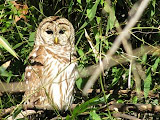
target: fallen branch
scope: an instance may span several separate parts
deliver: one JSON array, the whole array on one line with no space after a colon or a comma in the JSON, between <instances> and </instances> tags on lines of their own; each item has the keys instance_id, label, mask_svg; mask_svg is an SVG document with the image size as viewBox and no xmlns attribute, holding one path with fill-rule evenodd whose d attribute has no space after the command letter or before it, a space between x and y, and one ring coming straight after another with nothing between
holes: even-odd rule
<instances>
[{"instance_id":1,"label":"fallen branch","mask_svg":"<svg viewBox=\"0 0 160 120\"><path fill-rule=\"evenodd\" d=\"M41 110L39 109L44 110L53 110L53 107L49 105L33 105L29 104L31 105L23 105L23 108L26 109L26 108L29 109L37 109ZM116 94L123 95L127 94L134 95L136 94L136 91L134 90L120 90L115 92L118 93ZM1 110L1 116L2 116L6 115L10 113L16 109L16 106L12 106L12 107L5 109ZM152 97L159 98L159 93L155 94L155 93L152 92L154 91L150 91L148 94L148 97ZM108 94L113 94L114 92L114 90L109 90L111 91L105 91L107 95ZM89 94L93 92L95 90L93 89L89 89L87 93ZM95 91L97 94L101 93L101 90L100 89L96 89ZM77 104L72 104L71 108L69 109L74 109L76 105ZM144 94L144 92L141 92L140 95L143 96Z\"/></svg>"},{"instance_id":2,"label":"fallen branch","mask_svg":"<svg viewBox=\"0 0 160 120\"><path fill-rule=\"evenodd\" d=\"M14 119L11 115L8 119L7 117L7 120L15 120L24 118L30 115L36 114L38 113L34 110L24 110L26 111L21 111Z\"/></svg>"},{"instance_id":3,"label":"fallen branch","mask_svg":"<svg viewBox=\"0 0 160 120\"><path fill-rule=\"evenodd\" d=\"M108 90L110 91L105 91L106 94L113 94L117 93L119 95L126 95L124 94L131 95L135 95L136 93L136 91L134 90L120 90L115 92L115 90ZM152 98L151 97L159 98L159 93L157 93L157 94L152 91L149 91L148 96L148 97ZM93 90L95 89L89 89L87 93L88 94L92 93L93 91L97 93L97 94L101 93L101 89L99 89ZM143 91L139 93L141 95L139 96L144 96L144 92Z\"/></svg>"},{"instance_id":4,"label":"fallen branch","mask_svg":"<svg viewBox=\"0 0 160 120\"><path fill-rule=\"evenodd\" d=\"M113 116L117 118L123 118L131 120L142 120L140 119L139 119L133 116L125 114L123 114L119 112L117 113L113 113Z\"/></svg>"},{"instance_id":5,"label":"fallen branch","mask_svg":"<svg viewBox=\"0 0 160 120\"><path fill-rule=\"evenodd\" d=\"M115 103L109 106L109 110L115 111L113 110L118 109L118 111L123 112L127 110L131 111L140 112L146 112L153 113L160 112L160 106L159 105L145 104L137 104L127 103L128 104L123 103L125 104Z\"/></svg>"},{"instance_id":6,"label":"fallen branch","mask_svg":"<svg viewBox=\"0 0 160 120\"><path fill-rule=\"evenodd\" d=\"M8 114L9 114L15 110L16 108L16 106L12 106L12 107L4 109L0 109L0 118L7 115Z\"/></svg>"},{"instance_id":7,"label":"fallen branch","mask_svg":"<svg viewBox=\"0 0 160 120\"><path fill-rule=\"evenodd\" d=\"M28 110L44 110L42 111L49 110L54 110L54 108L50 105L35 105L30 104L26 105L21 105L13 106L9 108L4 109L0 109L0 118L5 116L11 113L17 109L18 107L22 107L22 110L27 111ZM77 104L72 104L72 106L70 108L71 110L75 108ZM31 115L31 112L29 112L28 115ZM27 112L25 114L25 116L27 116ZM34 111L33 114L35 114Z\"/></svg>"},{"instance_id":8,"label":"fallen branch","mask_svg":"<svg viewBox=\"0 0 160 120\"><path fill-rule=\"evenodd\" d=\"M130 103L124 104L116 103L112 103L109 105L109 110L112 111L116 111L123 112L128 110L129 111L134 111L138 113L141 112L155 113L160 112L160 106L156 105L148 104L136 104ZM34 110L54 110L52 106L48 105L34 105L36 106L30 105L23 105L23 109L25 109L27 106L27 109ZM3 111L3 113L1 113L0 117L6 116L7 114L12 113L17 107L15 106L10 107L12 108L8 108L0 111ZM30 112L31 111L27 112L24 112L23 110L23 115L27 116L33 114L37 114L34 111ZM114 114L118 116L116 117L121 117L126 118L128 117L124 117L127 115ZM75 108L77 104L73 104L71 108L72 109L74 109ZM108 109L108 107L104 106L106 107L101 109L105 110L103 109ZM20 116L21 118L21 115Z\"/></svg>"}]
</instances>

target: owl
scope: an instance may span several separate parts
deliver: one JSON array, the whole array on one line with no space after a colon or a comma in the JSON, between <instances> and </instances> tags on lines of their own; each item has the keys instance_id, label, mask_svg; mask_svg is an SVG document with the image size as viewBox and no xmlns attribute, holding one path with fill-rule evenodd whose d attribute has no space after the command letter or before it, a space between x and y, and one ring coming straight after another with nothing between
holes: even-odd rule
<instances>
[{"instance_id":1,"label":"owl","mask_svg":"<svg viewBox=\"0 0 160 120\"><path fill-rule=\"evenodd\" d=\"M71 106L73 99L73 92L75 81L77 76L77 72L76 67L77 66L75 54L75 46L74 44L75 40L75 36L74 29L71 23L65 18L57 16L46 17L40 24L36 32L34 47L30 54L29 55L29 64L26 68L25 70L25 74L26 90L23 98L25 102L24 104L27 105L48 105L53 106L54 109L61 110L66 110Z\"/></svg>"}]
</instances>

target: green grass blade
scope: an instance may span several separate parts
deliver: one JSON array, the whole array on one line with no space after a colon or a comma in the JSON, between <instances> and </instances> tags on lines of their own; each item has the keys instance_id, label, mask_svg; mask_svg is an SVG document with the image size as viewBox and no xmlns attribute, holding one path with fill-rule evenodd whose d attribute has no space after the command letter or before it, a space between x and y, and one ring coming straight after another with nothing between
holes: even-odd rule
<instances>
[{"instance_id":1,"label":"green grass blade","mask_svg":"<svg viewBox=\"0 0 160 120\"><path fill-rule=\"evenodd\" d=\"M147 74L147 77L144 82L144 94L145 100L148 96L148 94L150 90L150 87L152 83L152 80L151 71L149 67Z\"/></svg>"},{"instance_id":2,"label":"green grass blade","mask_svg":"<svg viewBox=\"0 0 160 120\"><path fill-rule=\"evenodd\" d=\"M19 59L17 54L16 53L10 46L10 45L4 37L0 36L0 45L2 46L10 53L15 57L18 59Z\"/></svg>"},{"instance_id":3,"label":"green grass blade","mask_svg":"<svg viewBox=\"0 0 160 120\"><path fill-rule=\"evenodd\" d=\"M98 3L99 5L100 0L96 0L96 1L92 8L90 9L92 10L88 9L89 12L87 12L87 16L89 19L89 21L92 21L95 16L97 9Z\"/></svg>"},{"instance_id":4,"label":"green grass blade","mask_svg":"<svg viewBox=\"0 0 160 120\"><path fill-rule=\"evenodd\" d=\"M90 113L90 117L94 120L101 120L101 117L95 112L97 111L91 111Z\"/></svg>"}]
</instances>

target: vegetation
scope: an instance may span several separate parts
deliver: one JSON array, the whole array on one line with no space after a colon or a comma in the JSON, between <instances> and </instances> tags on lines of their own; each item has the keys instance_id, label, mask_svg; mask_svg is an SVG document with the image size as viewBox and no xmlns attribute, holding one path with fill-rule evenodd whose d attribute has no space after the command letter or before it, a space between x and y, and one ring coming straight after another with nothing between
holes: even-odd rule
<instances>
[{"instance_id":1,"label":"vegetation","mask_svg":"<svg viewBox=\"0 0 160 120\"><path fill-rule=\"evenodd\" d=\"M75 29L76 39L76 48L78 59L77 58L78 65L78 69L86 69L90 66L98 64L104 58L106 53L111 47L116 37L121 33L118 29L119 27L124 28L137 10L133 10L136 8L135 3L139 4L139 0L63 0L46 0L42 1L36 0L20 0L16 3L10 0L1 0L0 3L0 80L7 83L14 82L19 82L24 80L24 71L27 64L27 58L33 47L36 28L43 18L50 16L62 16L68 19L73 25ZM135 56L136 65L140 68L138 72L140 86L137 85L135 76L131 72L134 67L130 66L133 64L129 60L123 64L116 65L109 68L102 73L92 88L93 92L89 92L88 96L83 96L82 91L87 81L91 77L87 76L78 78L76 82L75 91L75 99L74 104L78 105L71 111L65 114L58 114L58 116L62 116L66 119L94 119L98 120L103 119L115 119L115 111L109 109L109 105L113 103L131 103L138 104L136 103L146 104L159 105L159 97L156 97L160 91L160 57L156 53L148 54L146 53L141 56ZM129 31L131 35L128 40L133 49L139 48L146 45L154 49L160 44L160 7L160 1L152 0L135 26ZM3 109L16 105L22 102L22 94L13 94L5 93L0 99L0 107ZM151 114L139 113L141 114L137 117L146 119L150 117L154 118L159 117L156 113L149 116ZM125 48L122 44L115 54L115 55L124 57ZM126 114L135 115L135 112L125 111ZM128 80L131 80L130 91L128 88ZM16 4L22 5L20 9L16 7ZM128 90L129 92L125 93L120 90ZM143 90L143 94L135 93ZM89 37L85 36L85 30ZM97 54L95 53L93 47L97 52ZM88 42L91 41L93 46ZM13 115L17 114L15 111ZM160 50L156 50L160 53Z\"/></svg>"}]
</instances>

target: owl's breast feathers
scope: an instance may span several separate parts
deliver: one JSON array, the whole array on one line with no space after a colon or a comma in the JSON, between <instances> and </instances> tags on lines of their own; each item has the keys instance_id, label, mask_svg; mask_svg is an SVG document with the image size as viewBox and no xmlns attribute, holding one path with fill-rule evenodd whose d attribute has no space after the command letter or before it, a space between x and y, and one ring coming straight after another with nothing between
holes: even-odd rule
<instances>
[{"instance_id":1,"label":"owl's breast feathers","mask_svg":"<svg viewBox=\"0 0 160 120\"><path fill-rule=\"evenodd\" d=\"M32 66L33 65L39 65L43 66L45 63L47 59L52 57L58 60L60 61L58 62L64 63L75 62L76 58L75 56L70 54L70 52L66 49L64 53L64 51L61 51L61 49L64 50L65 48L58 48L57 50L57 47L53 46L39 45L41 46L35 46L32 52L30 53L29 58L28 58Z\"/></svg>"},{"instance_id":2,"label":"owl's breast feathers","mask_svg":"<svg viewBox=\"0 0 160 120\"><path fill-rule=\"evenodd\" d=\"M43 104L47 104L49 103L46 95L46 91L52 99L55 106L59 109L68 109L68 108L72 102L72 95L77 72L75 70L77 63L76 65L75 59L77 59L73 56L71 56L70 51L63 51L59 48L52 46L53 47L42 45L38 46L35 46L29 56L30 65L26 68L25 76L27 87L24 98L29 95L31 95L28 100L27 104L34 104L38 105ZM65 91L67 90L68 92Z\"/></svg>"}]
</instances>

